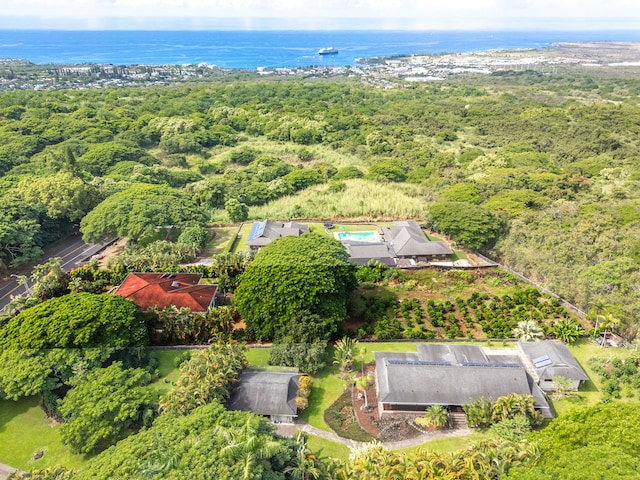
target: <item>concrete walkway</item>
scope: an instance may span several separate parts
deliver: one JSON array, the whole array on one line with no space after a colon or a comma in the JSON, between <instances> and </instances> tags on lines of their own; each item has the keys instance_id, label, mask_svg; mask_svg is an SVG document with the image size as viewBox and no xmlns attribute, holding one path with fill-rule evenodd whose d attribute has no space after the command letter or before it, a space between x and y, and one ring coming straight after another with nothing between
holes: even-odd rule
<instances>
[{"instance_id":1,"label":"concrete walkway","mask_svg":"<svg viewBox=\"0 0 640 480\"><path fill-rule=\"evenodd\" d=\"M409 439L392 442L381 442L384 447L391 450L413 447L434 439L449 437L457 437L469 435L472 431L468 428L461 428L457 429L452 429L440 430L419 435ZM329 440L343 444L349 447L356 447L366 445L366 443L352 440L341 437L334 433L323 430L298 420L291 430L292 431L298 430L310 434Z\"/></svg>"},{"instance_id":2,"label":"concrete walkway","mask_svg":"<svg viewBox=\"0 0 640 480\"><path fill-rule=\"evenodd\" d=\"M346 445L349 447L357 447L366 445L366 442L360 442L349 439L344 438L339 436L333 432L329 432L312 426L307 423L296 423L296 430L302 431L305 433L311 434L316 436Z\"/></svg>"},{"instance_id":3,"label":"concrete walkway","mask_svg":"<svg viewBox=\"0 0 640 480\"><path fill-rule=\"evenodd\" d=\"M6 480L10 474L16 471L17 471L17 469L4 464L0 463L0 480Z\"/></svg>"}]
</instances>

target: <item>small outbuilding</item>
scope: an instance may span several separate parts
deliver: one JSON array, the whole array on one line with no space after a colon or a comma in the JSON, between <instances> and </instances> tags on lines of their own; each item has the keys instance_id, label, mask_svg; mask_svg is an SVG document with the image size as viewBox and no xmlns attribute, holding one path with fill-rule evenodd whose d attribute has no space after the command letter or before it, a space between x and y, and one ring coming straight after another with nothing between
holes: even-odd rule
<instances>
[{"instance_id":1,"label":"small outbuilding","mask_svg":"<svg viewBox=\"0 0 640 480\"><path fill-rule=\"evenodd\" d=\"M296 397L298 390L298 383L301 373L289 371L279 371L245 370L241 374L228 402L228 409L235 410L250 411L256 414L269 417L272 422L277 424L284 423L293 423L297 415Z\"/></svg>"},{"instance_id":2,"label":"small outbuilding","mask_svg":"<svg viewBox=\"0 0 640 480\"><path fill-rule=\"evenodd\" d=\"M536 380L541 389L548 392L557 390L553 382L554 377L563 377L572 381L572 386L571 390L577 391L582 384L589 379L589 378L575 358L568 349L564 343L557 341L546 340L534 342L519 342L518 347L524 354L531 363L537 376Z\"/></svg>"}]
</instances>

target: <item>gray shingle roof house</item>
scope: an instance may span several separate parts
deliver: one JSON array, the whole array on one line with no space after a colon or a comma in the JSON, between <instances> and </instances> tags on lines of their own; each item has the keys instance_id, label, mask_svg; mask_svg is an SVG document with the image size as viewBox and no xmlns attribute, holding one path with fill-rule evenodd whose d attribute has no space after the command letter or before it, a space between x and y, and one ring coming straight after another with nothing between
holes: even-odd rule
<instances>
[{"instance_id":1,"label":"gray shingle roof house","mask_svg":"<svg viewBox=\"0 0 640 480\"><path fill-rule=\"evenodd\" d=\"M405 221L395 221L393 227L383 227L385 241L390 244L397 257L402 258L410 258L417 261L426 262L436 260L447 260L453 252L445 242L430 241L416 222L412 220Z\"/></svg>"},{"instance_id":2,"label":"gray shingle roof house","mask_svg":"<svg viewBox=\"0 0 640 480\"><path fill-rule=\"evenodd\" d=\"M260 222L254 222L248 237L247 244L251 249L258 249L270 243L276 239L285 236L299 236L304 233L308 233L309 229L308 225L300 224L296 222L282 222L269 220L265 220Z\"/></svg>"},{"instance_id":3,"label":"gray shingle roof house","mask_svg":"<svg viewBox=\"0 0 640 480\"><path fill-rule=\"evenodd\" d=\"M387 243L381 242L369 242L346 240L341 241L349 255L349 261L350 261L359 265L366 265L370 260L378 261L390 267L394 267L396 264L394 260L394 254Z\"/></svg>"},{"instance_id":4,"label":"gray shingle roof house","mask_svg":"<svg viewBox=\"0 0 640 480\"><path fill-rule=\"evenodd\" d=\"M228 402L229 409L234 410L250 411L259 415L269 416L273 423L292 423L297 415L297 408L295 400L298 389L298 381L301 374L289 371L269 371L245 370L241 374Z\"/></svg>"},{"instance_id":5,"label":"gray shingle roof house","mask_svg":"<svg viewBox=\"0 0 640 480\"><path fill-rule=\"evenodd\" d=\"M529 360L534 368L538 378L536 380L541 388L545 391L555 391L555 387L553 384L553 377L560 376L573 381L573 390L577 391L580 385L589 378L577 361L570 352L564 343L557 341L545 340L536 342L519 342L518 347L526 356Z\"/></svg>"},{"instance_id":6,"label":"gray shingle roof house","mask_svg":"<svg viewBox=\"0 0 640 480\"><path fill-rule=\"evenodd\" d=\"M452 410L459 410L463 406L480 397L497 399L498 397L514 393L532 395L537 409L546 417L552 417L552 412L544 394L529 375L515 353L511 356L489 356L478 346L456 345L419 344L415 353L376 352L376 385L378 400L378 411L380 415L398 412L421 412L431 405L443 405Z\"/></svg>"}]
</instances>

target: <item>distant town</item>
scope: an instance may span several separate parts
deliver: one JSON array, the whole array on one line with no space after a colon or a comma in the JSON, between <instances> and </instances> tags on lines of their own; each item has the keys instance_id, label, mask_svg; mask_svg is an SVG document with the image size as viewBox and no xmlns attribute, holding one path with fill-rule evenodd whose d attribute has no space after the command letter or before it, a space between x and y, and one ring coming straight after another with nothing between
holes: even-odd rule
<instances>
[{"instance_id":1,"label":"distant town","mask_svg":"<svg viewBox=\"0 0 640 480\"><path fill-rule=\"evenodd\" d=\"M453 76L475 74L488 75L503 72L533 71L543 74L556 74L570 69L593 72L604 67L617 70L621 76L636 75L640 72L640 44L628 42L611 42L607 43L565 43L538 50L488 51L450 54L418 55L361 59L356 66L318 66L270 68L261 66L255 70L224 69L208 63L176 65L115 65L111 64L41 65L18 59L0 59L0 90L96 89L117 86L146 85L165 85L186 81L202 81L267 75L311 78L316 77L354 77L383 88L391 88L413 82L440 81Z\"/></svg>"}]
</instances>

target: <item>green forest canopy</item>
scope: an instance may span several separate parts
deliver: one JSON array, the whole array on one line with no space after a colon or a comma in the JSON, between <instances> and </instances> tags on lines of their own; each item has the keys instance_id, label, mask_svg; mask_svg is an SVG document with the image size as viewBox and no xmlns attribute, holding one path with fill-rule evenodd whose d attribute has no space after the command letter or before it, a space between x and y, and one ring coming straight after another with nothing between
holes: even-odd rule
<instances>
[{"instance_id":1,"label":"green forest canopy","mask_svg":"<svg viewBox=\"0 0 640 480\"><path fill-rule=\"evenodd\" d=\"M387 90L375 89L352 81L267 79L185 84L163 87L126 87L117 89L1 92L0 106L0 261L15 265L37 258L43 247L71 232L79 219L86 239L93 240L105 235L126 235L134 239L149 228L171 224L195 224L229 220L224 208L229 200L248 206L248 218L414 218L435 221L433 205L460 205L451 215L478 211L483 220L471 236L434 221L433 226L470 247L490 248L489 255L544 284L587 311L600 301L621 321L619 330L631 340L640 308L638 269L640 258L638 130L640 80L610 78L603 71L594 79L571 73L549 76L527 71L505 75L469 77Z\"/></svg>"},{"instance_id":2,"label":"green forest canopy","mask_svg":"<svg viewBox=\"0 0 640 480\"><path fill-rule=\"evenodd\" d=\"M332 332L347 315L347 304L356 285L355 272L355 265L347 261L348 257L340 242L324 235L307 233L298 237L288 236L277 239L259 251L255 258L246 268L240 279L240 284L234 295L234 304L239 310L249 329L258 339L271 339L284 334L290 330L290 322L297 321L297 314L303 311L318 315L326 325L326 331Z\"/></svg>"},{"instance_id":3,"label":"green forest canopy","mask_svg":"<svg viewBox=\"0 0 640 480\"><path fill-rule=\"evenodd\" d=\"M148 343L146 327L139 317L136 305L131 301L115 295L104 294L77 293L54 298L27 309L0 325L0 395L12 399L41 393L45 390L51 391L68 381L74 374L76 364L83 363L89 368L98 367L114 353L132 347L144 346Z\"/></svg>"}]
</instances>

